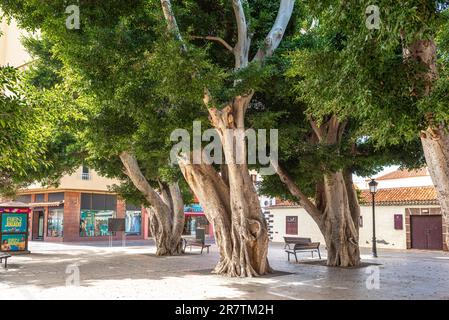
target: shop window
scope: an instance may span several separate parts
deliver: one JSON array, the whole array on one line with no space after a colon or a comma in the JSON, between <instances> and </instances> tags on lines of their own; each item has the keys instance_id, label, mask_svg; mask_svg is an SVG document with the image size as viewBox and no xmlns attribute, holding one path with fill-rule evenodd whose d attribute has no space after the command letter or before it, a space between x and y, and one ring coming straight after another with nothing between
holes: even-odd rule
<instances>
[{"instance_id":1,"label":"shop window","mask_svg":"<svg viewBox=\"0 0 449 320\"><path fill-rule=\"evenodd\" d=\"M126 211L125 216L125 231L127 235L140 235L141 233L141 211Z\"/></svg>"},{"instance_id":2,"label":"shop window","mask_svg":"<svg viewBox=\"0 0 449 320\"><path fill-rule=\"evenodd\" d=\"M22 202L28 204L26 203L31 203L31 195L20 195L15 198L15 201Z\"/></svg>"},{"instance_id":3,"label":"shop window","mask_svg":"<svg viewBox=\"0 0 449 320\"><path fill-rule=\"evenodd\" d=\"M64 210L62 209L50 209L48 213L47 230L47 236L50 237L63 237L63 222Z\"/></svg>"},{"instance_id":4,"label":"shop window","mask_svg":"<svg viewBox=\"0 0 449 320\"><path fill-rule=\"evenodd\" d=\"M209 223L205 216L186 215L186 218L183 233L185 235L195 236L196 234L197 229L204 229L206 235L210 234L209 233Z\"/></svg>"},{"instance_id":5,"label":"shop window","mask_svg":"<svg viewBox=\"0 0 449 320\"><path fill-rule=\"evenodd\" d=\"M107 210L96 211L94 210L81 210L80 229L80 237L90 237L107 236L111 234L108 231L108 220L111 218L115 218L115 211Z\"/></svg>"},{"instance_id":6,"label":"shop window","mask_svg":"<svg viewBox=\"0 0 449 320\"><path fill-rule=\"evenodd\" d=\"M40 203L45 201L45 194L36 194L35 197L35 202L39 202Z\"/></svg>"},{"instance_id":7,"label":"shop window","mask_svg":"<svg viewBox=\"0 0 449 320\"><path fill-rule=\"evenodd\" d=\"M49 193L48 196L48 201L50 202L54 202L63 201L64 199L64 193L62 192L58 192L60 193Z\"/></svg>"}]
</instances>

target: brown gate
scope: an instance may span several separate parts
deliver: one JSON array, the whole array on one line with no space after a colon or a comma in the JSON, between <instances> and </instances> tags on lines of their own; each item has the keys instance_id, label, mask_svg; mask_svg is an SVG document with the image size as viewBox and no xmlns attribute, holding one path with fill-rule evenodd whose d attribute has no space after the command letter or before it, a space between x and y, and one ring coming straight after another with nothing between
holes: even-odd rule
<instances>
[{"instance_id":1,"label":"brown gate","mask_svg":"<svg viewBox=\"0 0 449 320\"><path fill-rule=\"evenodd\" d=\"M413 249L441 250L443 249L442 224L442 216L432 216L411 216L411 245Z\"/></svg>"}]
</instances>

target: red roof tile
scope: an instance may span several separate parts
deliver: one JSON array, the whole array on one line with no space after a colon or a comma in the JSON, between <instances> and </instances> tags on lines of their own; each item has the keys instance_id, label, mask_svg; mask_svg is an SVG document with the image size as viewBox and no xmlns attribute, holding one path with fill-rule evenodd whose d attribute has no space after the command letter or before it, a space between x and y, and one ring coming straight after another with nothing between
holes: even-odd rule
<instances>
[{"instance_id":1,"label":"red roof tile","mask_svg":"<svg viewBox=\"0 0 449 320\"><path fill-rule=\"evenodd\" d=\"M375 196L376 204L385 206L392 205L414 205L427 204L438 205L437 193L435 188L432 186L427 186L423 187L409 187L397 188L379 189ZM371 205L372 201L372 196L369 190L360 190L360 204ZM299 206L297 203L287 200L276 199L276 204L271 208L290 207L295 207Z\"/></svg>"},{"instance_id":2,"label":"red roof tile","mask_svg":"<svg viewBox=\"0 0 449 320\"><path fill-rule=\"evenodd\" d=\"M376 178L376 180L389 180L394 179L411 178L416 177L429 176L429 174L426 167L423 168L419 169L410 171L405 169L392 172Z\"/></svg>"},{"instance_id":3,"label":"red roof tile","mask_svg":"<svg viewBox=\"0 0 449 320\"><path fill-rule=\"evenodd\" d=\"M376 203L385 205L404 204L438 204L437 194L436 189L432 186L427 186L425 187L407 187L399 188L379 189L376 194L375 199ZM372 204L372 196L369 190L362 190L360 202L363 204Z\"/></svg>"}]
</instances>

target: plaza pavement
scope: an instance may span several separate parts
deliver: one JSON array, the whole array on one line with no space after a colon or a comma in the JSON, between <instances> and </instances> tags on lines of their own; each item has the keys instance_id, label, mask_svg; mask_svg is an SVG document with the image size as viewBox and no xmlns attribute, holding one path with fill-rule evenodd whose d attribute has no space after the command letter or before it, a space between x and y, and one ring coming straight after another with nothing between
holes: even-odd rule
<instances>
[{"instance_id":1,"label":"plaza pavement","mask_svg":"<svg viewBox=\"0 0 449 320\"><path fill-rule=\"evenodd\" d=\"M305 263L288 262L282 244L270 243L269 258L271 265L277 272L272 275L249 279L235 279L209 274L218 259L217 247L213 245L209 254L200 255L198 250L188 251L186 255L174 257L156 257L152 241L129 241L126 247L122 247L120 242L115 242L113 247L108 247L108 243L81 243L73 244L30 242L31 255L13 256L9 261L9 269L0 268L0 299L268 299L449 299L449 254L440 251L390 250L379 250L379 259L370 258L369 250L362 248L362 260L366 265L361 268L347 269L327 267L316 263L311 258L310 253L300 254ZM78 273L80 282L76 281ZM376 274L379 280L377 287Z\"/></svg>"}]
</instances>

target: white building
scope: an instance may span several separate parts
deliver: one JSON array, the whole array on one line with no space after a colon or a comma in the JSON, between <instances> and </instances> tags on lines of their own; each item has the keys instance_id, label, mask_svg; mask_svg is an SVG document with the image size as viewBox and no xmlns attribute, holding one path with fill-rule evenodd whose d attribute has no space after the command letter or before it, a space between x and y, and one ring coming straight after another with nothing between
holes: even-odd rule
<instances>
[{"instance_id":1,"label":"white building","mask_svg":"<svg viewBox=\"0 0 449 320\"><path fill-rule=\"evenodd\" d=\"M426 169L414 171L398 170L375 179L380 183L376 197L376 232L377 244L378 248L403 249L422 249L447 250L444 231L445 223L442 218L435 188ZM291 203L278 200L275 205L268 208L271 225L271 237L273 242L284 242L283 236L293 236L310 238L315 242L320 242L324 245L325 241L317 225L305 210L300 206ZM360 192L361 214L359 224L360 228L359 243L360 247L372 247L372 196L366 188Z\"/></svg>"},{"instance_id":2,"label":"white building","mask_svg":"<svg viewBox=\"0 0 449 320\"><path fill-rule=\"evenodd\" d=\"M8 24L5 18L4 20L0 20L0 66L5 66L7 65L19 68L23 66L30 61L30 56L24 49L20 41L21 37L27 34L20 30L14 20L13 20Z\"/></svg>"}]
</instances>

